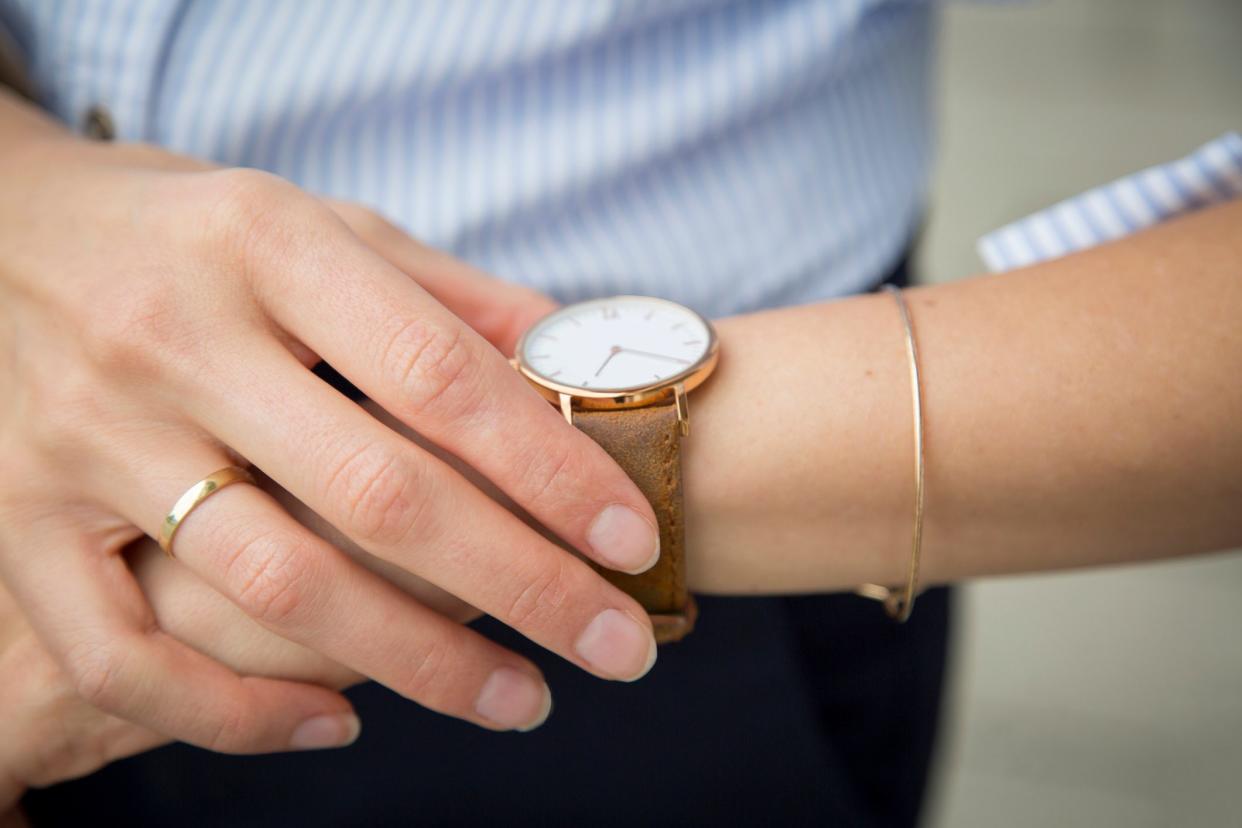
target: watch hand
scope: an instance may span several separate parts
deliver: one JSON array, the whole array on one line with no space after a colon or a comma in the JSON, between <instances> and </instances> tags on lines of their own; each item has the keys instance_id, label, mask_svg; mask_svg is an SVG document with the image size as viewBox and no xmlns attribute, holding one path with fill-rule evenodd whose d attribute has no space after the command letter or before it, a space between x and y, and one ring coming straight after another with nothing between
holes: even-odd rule
<instances>
[{"instance_id":1,"label":"watch hand","mask_svg":"<svg viewBox=\"0 0 1242 828\"><path fill-rule=\"evenodd\" d=\"M597 378L603 370L615 355L623 349L619 346L615 345L611 347L609 354L594 374Z\"/></svg>"},{"instance_id":2,"label":"watch hand","mask_svg":"<svg viewBox=\"0 0 1242 828\"><path fill-rule=\"evenodd\" d=\"M634 349L617 347L615 351L630 353L689 365L692 361L671 356Z\"/></svg>"}]
</instances>

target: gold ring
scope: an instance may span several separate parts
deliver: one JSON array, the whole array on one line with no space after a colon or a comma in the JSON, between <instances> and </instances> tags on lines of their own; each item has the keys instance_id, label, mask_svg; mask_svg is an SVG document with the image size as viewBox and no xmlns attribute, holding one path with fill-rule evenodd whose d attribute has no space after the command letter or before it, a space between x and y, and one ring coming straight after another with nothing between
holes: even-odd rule
<instances>
[{"instance_id":1,"label":"gold ring","mask_svg":"<svg viewBox=\"0 0 1242 828\"><path fill-rule=\"evenodd\" d=\"M248 471L238 466L228 466L209 475L193 485L182 494L162 522L159 540L159 545L170 558L174 558L172 547L173 538L181 524L196 507L213 494L221 489L234 483L254 483L254 479Z\"/></svg>"}]
</instances>

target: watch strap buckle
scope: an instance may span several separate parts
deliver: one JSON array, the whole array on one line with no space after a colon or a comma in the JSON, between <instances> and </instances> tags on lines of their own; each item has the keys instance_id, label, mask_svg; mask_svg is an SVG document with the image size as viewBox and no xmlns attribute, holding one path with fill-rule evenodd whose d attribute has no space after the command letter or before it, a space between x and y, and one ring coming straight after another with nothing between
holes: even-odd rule
<instances>
[{"instance_id":1,"label":"watch strap buckle","mask_svg":"<svg viewBox=\"0 0 1242 828\"><path fill-rule=\"evenodd\" d=\"M669 643L680 640L693 631L698 612L698 608L693 596L687 595L686 604L680 612L670 613L648 613L653 625L654 638L658 644Z\"/></svg>"}]
</instances>

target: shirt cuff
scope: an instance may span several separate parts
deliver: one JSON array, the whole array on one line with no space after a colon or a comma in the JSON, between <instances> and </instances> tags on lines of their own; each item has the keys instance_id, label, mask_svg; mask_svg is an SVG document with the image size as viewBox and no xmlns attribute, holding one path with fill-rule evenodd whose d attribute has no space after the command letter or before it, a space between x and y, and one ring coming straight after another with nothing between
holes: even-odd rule
<instances>
[{"instance_id":1,"label":"shirt cuff","mask_svg":"<svg viewBox=\"0 0 1242 828\"><path fill-rule=\"evenodd\" d=\"M1182 214L1242 195L1242 136L1230 133L1206 144L1185 158L1144 170L1079 195L984 235L977 243L978 253L989 270L997 272L1045 261L1116 239Z\"/></svg>"}]
</instances>

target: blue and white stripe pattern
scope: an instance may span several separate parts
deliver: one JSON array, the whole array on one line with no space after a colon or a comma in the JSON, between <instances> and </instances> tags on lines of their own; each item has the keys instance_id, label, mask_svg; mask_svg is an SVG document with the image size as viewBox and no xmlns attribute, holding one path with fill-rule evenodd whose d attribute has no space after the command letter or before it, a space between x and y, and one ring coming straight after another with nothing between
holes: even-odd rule
<instances>
[{"instance_id":1,"label":"blue and white stripe pattern","mask_svg":"<svg viewBox=\"0 0 1242 828\"><path fill-rule=\"evenodd\" d=\"M75 127L92 105L109 109L122 139L144 140L223 163L268 169L314 191L371 204L426 242L452 251L493 272L545 290L564 301L617 292L660 294L714 316L834 296L867 288L901 256L922 213L930 151L930 85L934 8L921 0L455 0L396 2L383 0L0 0L0 22L15 34L47 107Z\"/></svg>"},{"instance_id":2,"label":"blue and white stripe pattern","mask_svg":"<svg viewBox=\"0 0 1242 828\"><path fill-rule=\"evenodd\" d=\"M1059 257L1116 239L1184 213L1219 202L1242 196L1242 137L1231 132L1203 146L1189 156L1167 164L1155 166L1091 190L987 234L978 243L978 253L991 271L1003 271Z\"/></svg>"}]
</instances>

